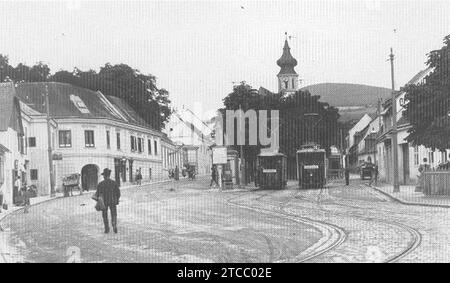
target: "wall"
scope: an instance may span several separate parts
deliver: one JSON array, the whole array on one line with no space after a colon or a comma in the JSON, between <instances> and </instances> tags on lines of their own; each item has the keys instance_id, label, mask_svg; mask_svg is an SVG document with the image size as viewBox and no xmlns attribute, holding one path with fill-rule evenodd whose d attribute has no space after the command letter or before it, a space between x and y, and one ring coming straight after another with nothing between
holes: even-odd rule
<instances>
[{"instance_id":1,"label":"wall","mask_svg":"<svg viewBox=\"0 0 450 283\"><path fill-rule=\"evenodd\" d=\"M150 134L144 130L140 130L113 122L97 121L80 121L58 120L58 130L71 130L72 140L72 146L68 148L60 147L57 141L54 151L62 154L63 160L59 161L55 161L56 173L56 187L61 189L62 185L62 179L66 174L80 173L84 166L90 164L94 164L99 167L99 175L105 167L112 170L112 178L114 178L114 159L133 159L132 176L134 181L136 170L140 168L144 182L150 179L150 173L149 169L151 168L152 180L159 180L163 178L162 167L161 140L159 136ZM145 139L142 148L143 152L131 151L131 145L130 137L131 135ZM94 135L95 147L90 148L85 146L85 130L94 130ZM129 174L130 168L128 160L126 163L126 177L127 183L130 183ZM110 148L107 147L106 131L110 131ZM120 149L117 149L117 133L120 133ZM148 138L151 142L151 154L149 154L148 147ZM154 141L157 141L157 149L155 153Z\"/></svg>"},{"instance_id":2,"label":"wall","mask_svg":"<svg viewBox=\"0 0 450 283\"><path fill-rule=\"evenodd\" d=\"M13 180L12 171L15 167L15 162L17 159L18 169L25 172L29 175L29 171L25 169L25 164L27 160L27 156L25 154L21 154L18 149L18 145L17 132L16 132L10 128L6 131L0 132L0 143L4 146L8 148L11 152L4 154L5 161L4 164L5 168L4 169L5 181L1 188L3 192L4 196L4 201L10 205L12 204L13 200L13 184L15 180Z\"/></svg>"}]
</instances>

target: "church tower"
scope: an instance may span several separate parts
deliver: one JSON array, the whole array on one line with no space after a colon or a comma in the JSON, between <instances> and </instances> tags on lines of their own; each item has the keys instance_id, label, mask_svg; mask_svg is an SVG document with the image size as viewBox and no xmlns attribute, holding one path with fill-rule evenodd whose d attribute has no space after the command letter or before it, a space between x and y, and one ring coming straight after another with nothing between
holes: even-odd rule
<instances>
[{"instance_id":1,"label":"church tower","mask_svg":"<svg viewBox=\"0 0 450 283\"><path fill-rule=\"evenodd\" d=\"M298 75L294 69L297 64L297 60L291 55L289 45L286 37L285 43L283 49L283 53L280 59L277 60L277 64L281 69L277 76L278 78L279 92L283 92L288 93L295 92L298 88Z\"/></svg>"}]
</instances>

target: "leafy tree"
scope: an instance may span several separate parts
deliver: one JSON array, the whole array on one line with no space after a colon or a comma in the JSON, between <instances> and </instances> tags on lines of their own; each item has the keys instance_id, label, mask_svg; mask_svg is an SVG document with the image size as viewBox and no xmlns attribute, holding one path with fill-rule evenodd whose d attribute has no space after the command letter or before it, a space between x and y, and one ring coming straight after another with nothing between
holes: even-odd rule
<instances>
[{"instance_id":1,"label":"leafy tree","mask_svg":"<svg viewBox=\"0 0 450 283\"><path fill-rule=\"evenodd\" d=\"M285 96L281 93L273 93L261 95L255 90L244 82L234 87L233 92L223 99L225 107L219 110L226 120L225 110L236 110L241 107L245 112L250 109L261 110L279 110L280 126L280 151L288 156L289 168L291 168L289 174L291 178L296 176L295 169L295 157L296 151L302 145L309 142L313 142L319 144L329 152L329 146L339 144L339 129L341 126L338 122L339 116L338 109L330 106L326 103L319 101L321 97L312 95L307 91L298 91L293 94ZM243 148L245 158L247 162L251 163L259 152L261 145L253 146L248 145L248 137L246 137L246 144ZM246 123L246 133L248 133L248 123ZM223 129L226 131L226 124ZM239 149L239 146L235 147L235 149Z\"/></svg>"},{"instance_id":2,"label":"leafy tree","mask_svg":"<svg viewBox=\"0 0 450 283\"><path fill-rule=\"evenodd\" d=\"M100 68L99 73L94 70L82 71L76 68L71 72L65 70L61 70L52 75L49 66L43 62L39 62L32 66L28 66L20 62L15 68L9 64L9 59L7 56L0 54L0 82L8 81L19 82L40 82L51 81L67 83L96 91L99 90L104 94L122 98L150 125L155 129L161 130L171 115L169 93L165 88L158 89L156 85L156 77L150 74L143 74L138 70L124 64L111 65L109 63Z\"/></svg>"},{"instance_id":3,"label":"leafy tree","mask_svg":"<svg viewBox=\"0 0 450 283\"><path fill-rule=\"evenodd\" d=\"M405 107L404 116L408 119L412 126L409 132L408 141L416 145L423 145L430 148L443 150L450 148L450 118L448 114L450 110L450 34L444 38L444 45L441 49L432 51L427 55L428 59L426 63L432 70L422 83L415 85L407 85L401 89L407 93L405 97L408 102Z\"/></svg>"},{"instance_id":4,"label":"leafy tree","mask_svg":"<svg viewBox=\"0 0 450 283\"><path fill-rule=\"evenodd\" d=\"M152 75L145 75L127 65L123 64L113 65L109 64L105 64L105 66L101 67L99 73L93 70L83 71L75 68L73 72L64 71L60 71L54 74L50 79L53 81L69 83L82 87L96 91L100 91L104 94L122 98L148 123L155 129L161 130L171 114L169 94L167 90L156 88L156 78Z\"/></svg>"}]
</instances>

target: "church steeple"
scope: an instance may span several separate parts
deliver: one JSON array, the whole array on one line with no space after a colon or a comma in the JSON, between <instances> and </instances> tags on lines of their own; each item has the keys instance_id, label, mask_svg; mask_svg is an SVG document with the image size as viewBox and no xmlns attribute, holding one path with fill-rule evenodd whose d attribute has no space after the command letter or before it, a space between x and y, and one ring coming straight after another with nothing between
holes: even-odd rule
<instances>
[{"instance_id":1,"label":"church steeple","mask_svg":"<svg viewBox=\"0 0 450 283\"><path fill-rule=\"evenodd\" d=\"M277 60L277 64L281 69L277 76L279 84L279 91L288 92L295 92L298 88L298 75L294 68L297 64L297 60L291 55L287 37L287 32L286 37L283 49L283 53L281 57Z\"/></svg>"}]
</instances>

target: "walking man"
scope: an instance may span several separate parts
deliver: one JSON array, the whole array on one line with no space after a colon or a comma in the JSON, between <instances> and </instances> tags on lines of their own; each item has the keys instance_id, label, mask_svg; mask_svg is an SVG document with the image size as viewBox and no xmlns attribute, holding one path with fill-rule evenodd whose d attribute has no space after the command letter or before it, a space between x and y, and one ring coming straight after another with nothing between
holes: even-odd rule
<instances>
[{"instance_id":1,"label":"walking man","mask_svg":"<svg viewBox=\"0 0 450 283\"><path fill-rule=\"evenodd\" d=\"M346 167L345 170L345 178L346 184L348 187L349 183L350 171L348 167Z\"/></svg>"},{"instance_id":2,"label":"walking man","mask_svg":"<svg viewBox=\"0 0 450 283\"><path fill-rule=\"evenodd\" d=\"M136 169L136 174L135 178L136 182L137 185L141 186L142 182L142 176L141 171L139 168L137 171Z\"/></svg>"},{"instance_id":3,"label":"walking man","mask_svg":"<svg viewBox=\"0 0 450 283\"><path fill-rule=\"evenodd\" d=\"M378 173L378 165L375 165L373 168L373 170L371 180L369 183L369 187L370 186L375 182L375 185L377 185Z\"/></svg>"},{"instance_id":4,"label":"walking man","mask_svg":"<svg viewBox=\"0 0 450 283\"><path fill-rule=\"evenodd\" d=\"M15 181L14 182L13 198L13 202L14 204L18 204L20 199L19 198L19 197L21 193L22 182L21 181L20 176L17 176Z\"/></svg>"},{"instance_id":5,"label":"walking man","mask_svg":"<svg viewBox=\"0 0 450 283\"><path fill-rule=\"evenodd\" d=\"M211 170L211 177L210 188L213 184L214 182L218 187L219 185L217 181L217 174L216 167L214 164Z\"/></svg>"},{"instance_id":6,"label":"walking man","mask_svg":"<svg viewBox=\"0 0 450 283\"><path fill-rule=\"evenodd\" d=\"M424 172L429 170L430 169L430 165L428 163L428 159L424 157L423 162L419 167L418 170L420 174L418 177L418 181L419 181L415 189L415 192L422 192L425 188Z\"/></svg>"},{"instance_id":7,"label":"walking man","mask_svg":"<svg viewBox=\"0 0 450 283\"><path fill-rule=\"evenodd\" d=\"M98 184L97 189L95 196L96 198L103 197L104 202L105 206L105 210L102 211L103 222L104 222L105 233L109 233L110 229L108 219L108 209L110 210L111 216L111 221L114 233L117 233L117 210L116 206L119 204L119 200L121 195L119 187L116 182L110 179L111 169L105 168L102 173L104 180Z\"/></svg>"}]
</instances>

